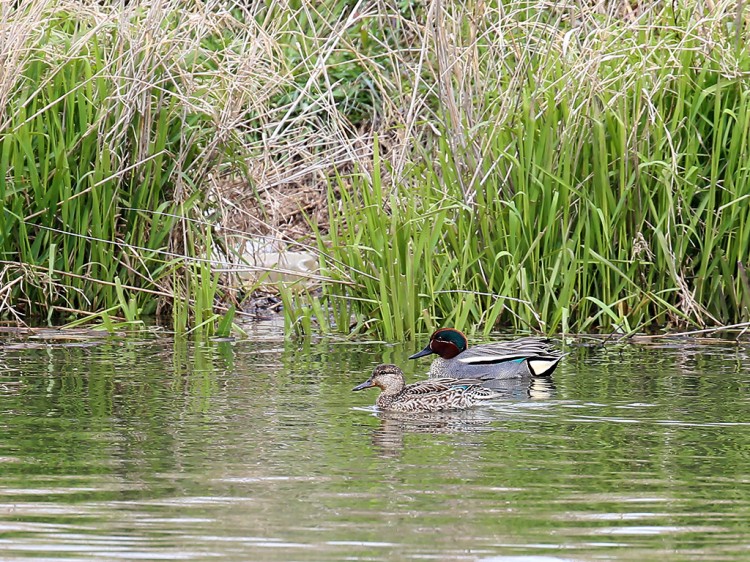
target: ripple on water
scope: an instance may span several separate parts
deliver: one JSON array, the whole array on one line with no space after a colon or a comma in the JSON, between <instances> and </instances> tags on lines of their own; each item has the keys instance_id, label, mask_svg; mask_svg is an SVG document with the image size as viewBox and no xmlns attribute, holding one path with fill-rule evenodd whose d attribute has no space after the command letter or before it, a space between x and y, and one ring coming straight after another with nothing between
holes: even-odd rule
<instances>
[{"instance_id":1,"label":"ripple on water","mask_svg":"<svg viewBox=\"0 0 750 562\"><path fill-rule=\"evenodd\" d=\"M424 377L426 365L404 360L413 351L401 345L288 341L277 335L247 341L190 343L159 339L151 341L104 340L94 347L39 346L0 350L6 368L0 376L0 557L4 560L295 560L388 560L399 559L525 561L747 559L747 517L750 512L750 443L747 378L735 374L735 355L678 346L656 349L592 350L566 357L550 385L506 384L507 397L490 406L465 412L410 416L388 415L373 408L374 397L351 394L351 386L381 361L403 364L411 381Z\"/></svg>"}]
</instances>

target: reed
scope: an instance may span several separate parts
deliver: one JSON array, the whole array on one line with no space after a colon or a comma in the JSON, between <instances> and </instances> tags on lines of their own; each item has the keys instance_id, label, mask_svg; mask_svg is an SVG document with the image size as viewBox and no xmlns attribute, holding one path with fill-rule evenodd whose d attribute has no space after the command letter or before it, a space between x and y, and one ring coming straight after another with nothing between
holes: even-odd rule
<instances>
[{"instance_id":1,"label":"reed","mask_svg":"<svg viewBox=\"0 0 750 562\"><path fill-rule=\"evenodd\" d=\"M121 320L134 325L153 314L172 319L176 331L186 331L210 318L220 332L228 323L216 323L215 314L234 309L223 304L241 293L234 275L240 270L264 274L238 254L237 233L224 237L231 220L225 186L245 179L248 193L256 195L274 185L319 178L322 170L351 163L362 153L355 127L373 114L378 95L363 76L360 56L371 62L380 44L380 30L395 37L385 18L369 8L363 13L345 2L322 4L296 0L276 3L208 2L170 0L86 3L63 0L22 0L0 5L0 316L21 323L100 322L114 328ZM396 49L397 40L387 38L384 45Z\"/></svg>"},{"instance_id":2,"label":"reed","mask_svg":"<svg viewBox=\"0 0 750 562\"><path fill-rule=\"evenodd\" d=\"M323 274L356 284L324 287L337 319L360 318L358 323L393 339L404 339L442 324L489 331L500 326L536 332L636 331L692 326L735 324L750 320L748 284L745 269L750 258L749 95L750 56L746 48L746 33L733 25L746 17L740 4L726 2L709 9L695 5L676 12L661 3L640 3L635 14L603 13L581 6L539 11L532 4L486 5L481 17L467 18L467 5L451 5L435 16L435 35L428 33L423 59L432 65L434 89L414 106L434 100L431 126L420 133L402 168L397 150L386 153L374 143L374 165L336 183L341 202L330 201L331 235L320 240ZM349 331L351 322L339 323L339 329Z\"/></svg>"},{"instance_id":3,"label":"reed","mask_svg":"<svg viewBox=\"0 0 750 562\"><path fill-rule=\"evenodd\" d=\"M257 76L238 72L252 57L246 53L237 54L237 43L216 43L225 31L220 24L226 13L216 7L206 9L197 3L169 2L88 5L56 1L25 0L0 7L2 66L0 81L0 250L3 287L8 287L0 311L20 322L62 322L81 315L113 329L109 316L116 310L130 326L140 325L143 318L174 310L175 329L181 331L218 320L212 305L223 291L216 274L204 271L211 256L212 223L204 218L209 209L207 179L220 171L235 147L236 138L227 133L234 118L232 106L246 97ZM234 39L240 44L248 40L249 26Z\"/></svg>"},{"instance_id":4,"label":"reed","mask_svg":"<svg viewBox=\"0 0 750 562\"><path fill-rule=\"evenodd\" d=\"M22 0L0 6L0 281L0 315L21 322L33 319L57 322L83 317L116 329L160 312L172 318L176 332L209 325L208 333L228 331L231 276L242 263L225 232L230 206L221 182L244 177L249 195L268 191L279 185L328 181L330 230L315 230L322 285L298 293L281 287L289 329L379 333L388 339L405 339L443 324L488 331L500 326L539 332L613 330L625 333L657 327L720 325L750 320L750 284L745 270L750 260L750 211L747 14L742 2L533 3L529 2L314 2L303 0L270 3L147 1L85 4L60 0Z\"/></svg>"}]
</instances>

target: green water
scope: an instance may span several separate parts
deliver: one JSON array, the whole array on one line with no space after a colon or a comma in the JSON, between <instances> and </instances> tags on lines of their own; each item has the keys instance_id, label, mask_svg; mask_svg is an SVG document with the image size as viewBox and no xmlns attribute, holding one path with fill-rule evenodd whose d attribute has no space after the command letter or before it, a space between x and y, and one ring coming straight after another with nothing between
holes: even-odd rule
<instances>
[{"instance_id":1,"label":"green water","mask_svg":"<svg viewBox=\"0 0 750 562\"><path fill-rule=\"evenodd\" d=\"M375 392L351 393L352 386L366 379L374 365L383 361L404 364L410 381L423 377L429 363L405 360L417 347L326 341L309 343L285 342L276 332L259 330L252 341L178 344L168 339L88 341L3 341L0 356L0 560L6 560L442 560L541 561L556 560L749 560L750 544L750 346L664 344L660 346L573 347L549 384L514 384L505 389L508 397L489 407L453 415L391 416L374 413Z\"/></svg>"}]
</instances>

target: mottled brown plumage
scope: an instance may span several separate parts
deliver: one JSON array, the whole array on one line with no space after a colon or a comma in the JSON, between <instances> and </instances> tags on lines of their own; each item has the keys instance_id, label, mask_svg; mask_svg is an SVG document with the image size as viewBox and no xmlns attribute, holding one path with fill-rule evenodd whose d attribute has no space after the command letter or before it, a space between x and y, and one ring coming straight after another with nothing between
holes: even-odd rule
<instances>
[{"instance_id":1,"label":"mottled brown plumage","mask_svg":"<svg viewBox=\"0 0 750 562\"><path fill-rule=\"evenodd\" d=\"M407 385L402 370L395 365L383 364L377 366L368 380L353 389L357 391L377 386L382 390L376 402L377 406L384 410L399 412L431 412L466 409L499 396L495 391L482 386L482 379L435 378Z\"/></svg>"}]
</instances>

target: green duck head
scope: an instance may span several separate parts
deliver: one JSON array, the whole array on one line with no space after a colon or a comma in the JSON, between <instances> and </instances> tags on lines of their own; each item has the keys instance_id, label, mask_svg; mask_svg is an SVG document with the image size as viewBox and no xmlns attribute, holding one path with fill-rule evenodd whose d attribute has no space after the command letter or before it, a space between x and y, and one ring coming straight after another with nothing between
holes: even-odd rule
<instances>
[{"instance_id":1,"label":"green duck head","mask_svg":"<svg viewBox=\"0 0 750 562\"><path fill-rule=\"evenodd\" d=\"M453 328L443 328L434 332L431 336L428 345L422 350L409 357L409 359L414 359L434 353L445 359L452 359L468 348L468 342L466 336L461 332Z\"/></svg>"}]
</instances>

